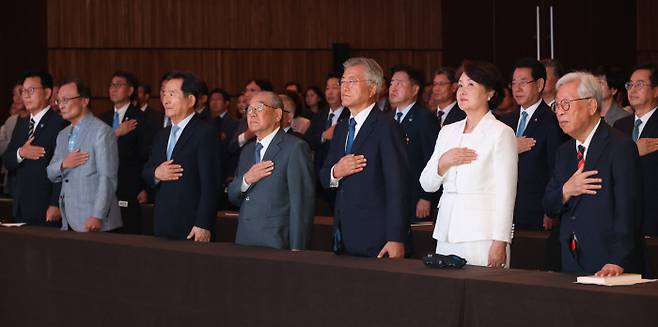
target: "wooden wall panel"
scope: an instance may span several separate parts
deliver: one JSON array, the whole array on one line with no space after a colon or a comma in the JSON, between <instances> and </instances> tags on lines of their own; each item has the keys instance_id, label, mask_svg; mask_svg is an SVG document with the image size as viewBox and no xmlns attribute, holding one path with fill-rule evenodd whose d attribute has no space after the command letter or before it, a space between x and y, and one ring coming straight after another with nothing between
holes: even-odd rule
<instances>
[{"instance_id":1,"label":"wooden wall panel","mask_svg":"<svg viewBox=\"0 0 658 327\"><path fill-rule=\"evenodd\" d=\"M637 16L637 62L651 62L658 63L658 25L656 25L655 17L658 15L658 2L651 0L636 0Z\"/></svg>"}]
</instances>

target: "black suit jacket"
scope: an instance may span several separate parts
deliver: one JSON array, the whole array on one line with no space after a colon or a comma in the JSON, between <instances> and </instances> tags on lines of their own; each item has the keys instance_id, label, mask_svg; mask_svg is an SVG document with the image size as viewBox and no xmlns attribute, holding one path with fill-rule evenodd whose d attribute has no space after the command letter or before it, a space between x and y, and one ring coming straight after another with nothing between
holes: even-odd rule
<instances>
[{"instance_id":1,"label":"black suit jacket","mask_svg":"<svg viewBox=\"0 0 658 327\"><path fill-rule=\"evenodd\" d=\"M20 164L17 159L17 151L27 140L29 125L29 118L19 118L17 122L7 149L3 156L4 163L9 172L15 175L16 180L13 203L13 214L15 222L25 222L31 225L46 225L46 211L49 206L58 206L61 183L51 183L47 176L46 168L50 162L55 150L57 136L61 130L69 124L50 108L35 127L34 138L32 145L44 147L45 151L45 156L37 160L24 159Z\"/></svg>"},{"instance_id":2,"label":"black suit jacket","mask_svg":"<svg viewBox=\"0 0 658 327\"><path fill-rule=\"evenodd\" d=\"M228 149L229 142L233 139L239 124L238 120L234 118L227 112L223 117L218 116L213 121L213 125L217 132L220 146L220 160L224 169L223 174L224 177L234 176L239 156L229 152Z\"/></svg>"},{"instance_id":3,"label":"black suit jacket","mask_svg":"<svg viewBox=\"0 0 658 327\"><path fill-rule=\"evenodd\" d=\"M401 140L400 130L396 123L386 114L374 107L371 111L357 134L352 147L352 153L364 155L368 161L366 167L362 172L342 178L339 182L336 197L334 226L342 231L343 244L346 252L353 255L375 257L388 241L406 242L409 230L408 214L410 205L408 183L410 169ZM326 188L330 188L330 176L332 167L345 155L345 147L348 130L348 120L337 125L328 155L320 173L321 184Z\"/></svg>"},{"instance_id":4,"label":"black suit jacket","mask_svg":"<svg viewBox=\"0 0 658 327\"><path fill-rule=\"evenodd\" d=\"M315 171L319 173L325 161L331 145L331 140L327 140L323 144L322 139L322 134L326 129L330 108L325 108L317 115L315 115L307 132L305 138L314 152L314 163ZM337 124L350 118L350 113L347 108L343 108L339 117L338 116Z\"/></svg>"},{"instance_id":5,"label":"black suit jacket","mask_svg":"<svg viewBox=\"0 0 658 327\"><path fill-rule=\"evenodd\" d=\"M642 184L642 195L645 200L643 207L643 235L658 236L658 152L654 152L640 157L640 172ZM658 114L654 113L649 119L643 129L640 138L658 138ZM634 126L635 115L631 115L623 118L617 121L613 126L626 135L630 137Z\"/></svg>"},{"instance_id":6,"label":"black suit jacket","mask_svg":"<svg viewBox=\"0 0 658 327\"><path fill-rule=\"evenodd\" d=\"M125 135L118 137L117 141L119 152L119 163L117 193L118 200L134 203L137 195L144 187L140 178L144 164L148 157L151 143L151 137L149 137L149 126L142 111L137 107L130 105L125 114L122 121L123 122L133 119L137 120L137 127L132 131ZM112 126L114 114L114 109L102 113L101 119L110 126Z\"/></svg>"},{"instance_id":7,"label":"black suit jacket","mask_svg":"<svg viewBox=\"0 0 658 327\"><path fill-rule=\"evenodd\" d=\"M411 211L409 217L415 217L415 206L419 199L423 199L432 202L432 208L435 208L438 200L437 196L439 193L429 193L424 191L421 186L419 180L421 174L427 163L432 155L439 131L437 117L424 107L417 101L405 116L400 125L403 136L403 143L411 168L411 178L408 179L409 187L411 191ZM391 112L396 113L396 109Z\"/></svg>"},{"instance_id":8,"label":"black suit jacket","mask_svg":"<svg viewBox=\"0 0 658 327\"><path fill-rule=\"evenodd\" d=\"M556 117L543 100L528 121L523 136L535 139L536 143L532 149L519 155L518 164L518 174L516 200L514 212L514 219L515 229L543 230L543 217L545 213L542 205L542 201L546 186L553 172L555 161L555 154L559 146L569 138L561 131ZM498 118L516 132L520 116L520 108L513 112Z\"/></svg>"},{"instance_id":9,"label":"black suit jacket","mask_svg":"<svg viewBox=\"0 0 658 327\"><path fill-rule=\"evenodd\" d=\"M171 127L163 129L156 135L149 160L144 167L142 176L147 183L158 189L154 210L154 236L175 239L185 239L194 225L210 231L216 218L218 191L221 179L221 167L217 150L218 140L213 127L195 114L181 134L174 148L172 155L172 160L183 167L183 175L179 180L155 182L155 169L163 162L167 160L166 151Z\"/></svg>"},{"instance_id":10,"label":"black suit jacket","mask_svg":"<svg viewBox=\"0 0 658 327\"><path fill-rule=\"evenodd\" d=\"M466 118L466 116L465 112L461 109L457 103L455 103L455 104L449 112L445 119L443 123L443 126L454 123L455 122L460 121ZM438 116L437 119L438 124L440 124L440 121L438 121Z\"/></svg>"},{"instance_id":11,"label":"black suit jacket","mask_svg":"<svg viewBox=\"0 0 658 327\"><path fill-rule=\"evenodd\" d=\"M197 113L200 118L208 122L212 122L213 119L212 118L209 107L207 106L205 106L201 112Z\"/></svg>"},{"instance_id":12,"label":"black suit jacket","mask_svg":"<svg viewBox=\"0 0 658 327\"><path fill-rule=\"evenodd\" d=\"M602 178L601 188L596 195L582 195L571 198L566 204L562 204L562 187L575 172L578 163L575 140L563 143L557 151L554 173L546 189L543 202L548 214L552 216L561 217L560 240L562 251L562 270L569 272L594 273L608 263L618 264L628 272L641 272L638 219L639 215L639 163L637 146L631 140L608 126L605 122L601 121L593 137L586 155L584 171L598 170L596 177ZM578 242L575 255L570 252L569 245L574 233Z\"/></svg>"}]
</instances>

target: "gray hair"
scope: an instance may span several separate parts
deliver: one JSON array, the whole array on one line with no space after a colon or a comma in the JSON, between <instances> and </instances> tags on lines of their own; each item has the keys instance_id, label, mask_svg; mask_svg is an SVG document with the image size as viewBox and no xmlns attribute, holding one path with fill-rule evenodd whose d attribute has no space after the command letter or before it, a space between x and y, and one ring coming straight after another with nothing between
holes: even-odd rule
<instances>
[{"instance_id":1,"label":"gray hair","mask_svg":"<svg viewBox=\"0 0 658 327\"><path fill-rule=\"evenodd\" d=\"M582 98L593 97L596 101L597 107L597 111L599 111L601 107L602 99L602 91L601 86L597 78L591 74L586 72L572 72L565 75L558 80L556 84L556 89L558 89L562 86L574 82L579 82L577 90L578 96Z\"/></svg>"},{"instance_id":2,"label":"gray hair","mask_svg":"<svg viewBox=\"0 0 658 327\"><path fill-rule=\"evenodd\" d=\"M267 103L266 104L272 107L277 108L283 110L284 106L282 101L279 96L275 93L271 91L261 91L256 94L263 94L267 96Z\"/></svg>"},{"instance_id":3,"label":"gray hair","mask_svg":"<svg viewBox=\"0 0 658 327\"><path fill-rule=\"evenodd\" d=\"M345 69L356 66L363 66L365 69L365 76L369 84L376 86L377 90L377 94L381 91L384 83L383 72L381 67L374 59L363 57L353 57L344 62L343 66Z\"/></svg>"}]
</instances>

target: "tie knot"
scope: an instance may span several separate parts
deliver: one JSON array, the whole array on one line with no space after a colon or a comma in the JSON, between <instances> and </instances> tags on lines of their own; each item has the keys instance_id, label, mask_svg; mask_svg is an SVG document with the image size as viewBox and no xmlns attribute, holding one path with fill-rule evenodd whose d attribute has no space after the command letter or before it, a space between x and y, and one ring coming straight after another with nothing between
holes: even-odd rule
<instances>
[{"instance_id":1,"label":"tie knot","mask_svg":"<svg viewBox=\"0 0 658 327\"><path fill-rule=\"evenodd\" d=\"M440 119L445 113L443 110L437 109L437 115Z\"/></svg>"},{"instance_id":2,"label":"tie knot","mask_svg":"<svg viewBox=\"0 0 658 327\"><path fill-rule=\"evenodd\" d=\"M578 145L577 150L578 148L577 154L578 152L578 157L579 159L583 157L586 149L583 145Z\"/></svg>"},{"instance_id":3,"label":"tie knot","mask_svg":"<svg viewBox=\"0 0 658 327\"><path fill-rule=\"evenodd\" d=\"M639 118L635 120L634 126L637 127L638 127L643 123L641 119L640 120Z\"/></svg>"},{"instance_id":4,"label":"tie knot","mask_svg":"<svg viewBox=\"0 0 658 327\"><path fill-rule=\"evenodd\" d=\"M171 133L174 134L178 133L178 132L180 129L181 128L177 125L173 124L171 128Z\"/></svg>"},{"instance_id":5,"label":"tie knot","mask_svg":"<svg viewBox=\"0 0 658 327\"><path fill-rule=\"evenodd\" d=\"M30 118L30 123L32 124L36 123L35 122L33 118Z\"/></svg>"},{"instance_id":6,"label":"tie knot","mask_svg":"<svg viewBox=\"0 0 658 327\"><path fill-rule=\"evenodd\" d=\"M350 118L349 122L349 126L350 128L354 128L356 125L356 120L354 118Z\"/></svg>"},{"instance_id":7,"label":"tie knot","mask_svg":"<svg viewBox=\"0 0 658 327\"><path fill-rule=\"evenodd\" d=\"M330 113L329 115L329 119L333 119L335 115L334 113Z\"/></svg>"},{"instance_id":8,"label":"tie knot","mask_svg":"<svg viewBox=\"0 0 658 327\"><path fill-rule=\"evenodd\" d=\"M260 142L257 142L255 146L256 151L258 151L262 150L263 146Z\"/></svg>"},{"instance_id":9,"label":"tie knot","mask_svg":"<svg viewBox=\"0 0 658 327\"><path fill-rule=\"evenodd\" d=\"M523 118L527 118L528 114L526 111L522 111L521 114Z\"/></svg>"}]
</instances>

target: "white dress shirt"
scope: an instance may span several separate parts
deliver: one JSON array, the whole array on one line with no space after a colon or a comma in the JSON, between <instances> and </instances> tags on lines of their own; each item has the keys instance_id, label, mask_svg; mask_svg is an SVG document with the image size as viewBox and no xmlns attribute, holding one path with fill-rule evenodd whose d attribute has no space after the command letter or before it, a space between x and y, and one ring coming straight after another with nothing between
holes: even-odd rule
<instances>
[{"instance_id":1,"label":"white dress shirt","mask_svg":"<svg viewBox=\"0 0 658 327\"><path fill-rule=\"evenodd\" d=\"M536 103L527 108L520 107L520 113L519 120L517 124L517 128L515 132L519 130L521 121L522 113L525 112L527 113L527 118L525 124L523 127L524 132L526 128L532 117L534 113L537 109L542 100L541 97Z\"/></svg>"},{"instance_id":2,"label":"white dress shirt","mask_svg":"<svg viewBox=\"0 0 658 327\"><path fill-rule=\"evenodd\" d=\"M600 119L595 126L590 132L584 142L585 143L580 143L577 139L576 142L576 151L578 151L578 146L582 145L583 146L585 147L585 152L583 153L583 157L586 161L587 154L589 150L589 146L594 135L600 124Z\"/></svg>"},{"instance_id":3,"label":"white dress shirt","mask_svg":"<svg viewBox=\"0 0 658 327\"><path fill-rule=\"evenodd\" d=\"M124 118L130 103L128 103L123 106L119 108L114 107L114 112L118 112L119 116L119 123L120 125Z\"/></svg>"},{"instance_id":4,"label":"white dress shirt","mask_svg":"<svg viewBox=\"0 0 658 327\"><path fill-rule=\"evenodd\" d=\"M44 115L47 113L50 108L50 106L49 105L40 111L35 115L30 114L30 119L34 121L34 125L33 129L36 131L37 127L39 124ZM20 156L19 151L20 153L20 146L16 153L17 159L17 163L20 163L25 159Z\"/></svg>"},{"instance_id":5,"label":"white dress shirt","mask_svg":"<svg viewBox=\"0 0 658 327\"><path fill-rule=\"evenodd\" d=\"M413 101L413 102L404 108L405 109L400 110L400 108L397 108L394 117L395 120L398 121L397 114L397 113L401 112L402 114L400 121L401 122L403 121L407 114L416 102L417 101Z\"/></svg>"},{"instance_id":6,"label":"white dress shirt","mask_svg":"<svg viewBox=\"0 0 658 327\"><path fill-rule=\"evenodd\" d=\"M265 154L274 137L275 137L280 128L278 126L275 130L266 136L261 140L256 139L256 142L261 144L262 145L262 149L260 151L260 161L262 161ZM243 175L242 183L240 188L243 193L247 191L251 185L252 184L248 184Z\"/></svg>"},{"instance_id":7,"label":"white dress shirt","mask_svg":"<svg viewBox=\"0 0 658 327\"><path fill-rule=\"evenodd\" d=\"M356 122L354 140L356 140L358 134L361 128L372 110L375 106L375 103L374 102L355 116L350 115L350 119L353 118ZM334 178L334 171L335 165L331 168L330 179L330 187L334 188L338 187L341 178ZM349 126L349 119L348 124Z\"/></svg>"},{"instance_id":8,"label":"white dress shirt","mask_svg":"<svg viewBox=\"0 0 658 327\"><path fill-rule=\"evenodd\" d=\"M634 123L637 119L639 119L643 122L642 123L639 127L638 139L642 132L644 127L648 121L654 113L658 107L657 107L648 112L641 117L637 117L639 116L635 115Z\"/></svg>"},{"instance_id":9,"label":"white dress shirt","mask_svg":"<svg viewBox=\"0 0 658 327\"><path fill-rule=\"evenodd\" d=\"M446 118L451 110L454 108L457 102L455 100L444 108L442 108L439 106L437 106L437 112L436 114L438 118L438 111L443 112L442 116L440 118L440 124L442 127L444 123Z\"/></svg>"}]
</instances>

